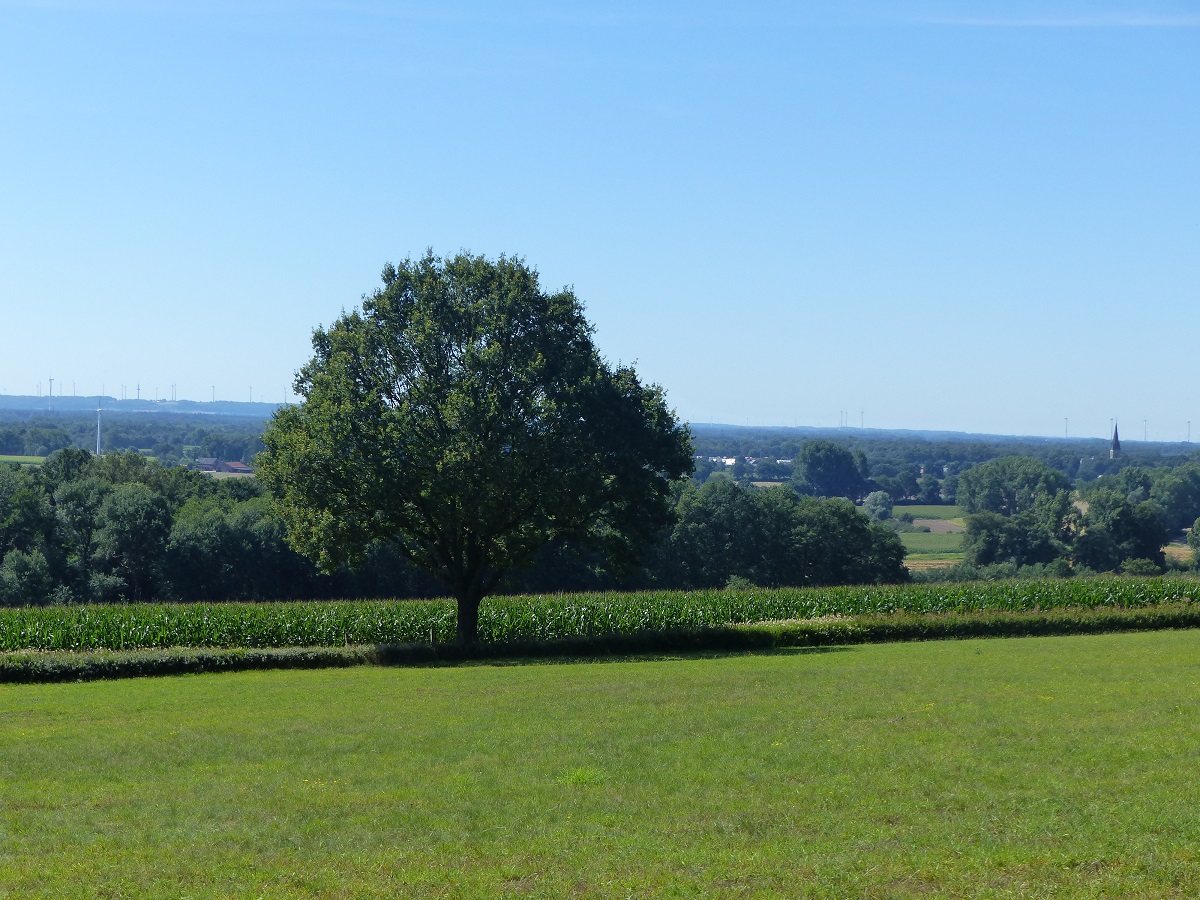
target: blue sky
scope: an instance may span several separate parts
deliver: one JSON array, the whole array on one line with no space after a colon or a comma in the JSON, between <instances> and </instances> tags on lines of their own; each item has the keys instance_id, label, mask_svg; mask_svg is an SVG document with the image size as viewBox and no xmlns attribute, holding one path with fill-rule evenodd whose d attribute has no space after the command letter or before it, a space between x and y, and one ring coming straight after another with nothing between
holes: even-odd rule
<instances>
[{"instance_id":1,"label":"blue sky","mask_svg":"<svg viewBox=\"0 0 1200 900\"><path fill-rule=\"evenodd\" d=\"M838 3L474 2L0 2L0 394L54 389L170 396L279 401L309 353L309 335L376 287L383 263L434 251L524 255L550 289L573 284L610 360L633 361L688 421L821 426L865 422L866 426L1057 435L1100 435L1115 415L1126 438L1181 440L1191 419L1200 440L1196 347L1200 328L1200 7L1188 3L942 2Z\"/></svg>"}]
</instances>

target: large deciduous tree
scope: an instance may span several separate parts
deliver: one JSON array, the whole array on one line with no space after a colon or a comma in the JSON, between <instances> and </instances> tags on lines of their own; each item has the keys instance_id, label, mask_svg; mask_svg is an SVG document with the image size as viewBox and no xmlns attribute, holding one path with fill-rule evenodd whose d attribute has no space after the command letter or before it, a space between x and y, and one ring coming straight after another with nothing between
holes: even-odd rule
<instances>
[{"instance_id":1,"label":"large deciduous tree","mask_svg":"<svg viewBox=\"0 0 1200 900\"><path fill-rule=\"evenodd\" d=\"M799 493L821 497L843 497L854 500L860 495L866 483L867 473L867 462L861 451L853 451L829 440L813 440L804 444L796 461L793 482Z\"/></svg>"},{"instance_id":2,"label":"large deciduous tree","mask_svg":"<svg viewBox=\"0 0 1200 900\"><path fill-rule=\"evenodd\" d=\"M314 356L295 379L303 403L278 410L266 432L258 476L274 494L292 545L328 570L361 559L373 542L390 541L416 566L442 579L458 602L458 639L477 641L479 604L510 568L526 566L550 540L599 544L617 565L632 564L671 516L669 484L691 471L690 436L666 404L661 388L642 384L632 367L608 365L598 354L581 303L569 289L549 294L540 289L537 273L515 257L492 260L464 253L445 261L429 253L422 259L384 268L383 287L313 338Z\"/></svg>"},{"instance_id":3,"label":"large deciduous tree","mask_svg":"<svg viewBox=\"0 0 1200 900\"><path fill-rule=\"evenodd\" d=\"M967 470L960 475L957 487L957 501L968 514L987 512L1008 516L1030 513L1049 524L1065 515L1070 485L1065 475L1032 457L1008 456L991 460Z\"/></svg>"},{"instance_id":4,"label":"large deciduous tree","mask_svg":"<svg viewBox=\"0 0 1200 900\"><path fill-rule=\"evenodd\" d=\"M894 531L873 522L845 498L799 497L787 487L747 488L720 477L698 487L687 485L678 503L678 521L659 549L654 574L665 584L689 588L720 587L734 578L767 587L904 582L909 577L903 565L904 548Z\"/></svg>"}]
</instances>

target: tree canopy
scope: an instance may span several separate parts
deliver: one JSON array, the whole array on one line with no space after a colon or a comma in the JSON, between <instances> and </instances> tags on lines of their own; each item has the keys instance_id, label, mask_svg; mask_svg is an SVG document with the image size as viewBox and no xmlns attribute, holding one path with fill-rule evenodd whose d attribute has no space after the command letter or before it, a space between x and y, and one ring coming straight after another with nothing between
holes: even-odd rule
<instances>
[{"instance_id":1,"label":"tree canopy","mask_svg":"<svg viewBox=\"0 0 1200 900\"><path fill-rule=\"evenodd\" d=\"M1031 512L1042 512L1041 508L1048 502L1067 495L1070 487L1068 479L1060 472L1033 458L1016 456L1008 456L988 461L963 472L958 481L957 492L958 502L967 513L990 512L1008 516Z\"/></svg>"},{"instance_id":2,"label":"tree canopy","mask_svg":"<svg viewBox=\"0 0 1200 900\"><path fill-rule=\"evenodd\" d=\"M654 574L667 584L690 588L722 587L732 580L769 587L904 582L908 576L903 564L904 548L896 534L884 526L872 523L869 517L843 498L800 497L788 487L746 488L728 479L713 479L699 487L689 484L683 491L678 507L678 522L658 548Z\"/></svg>"},{"instance_id":3,"label":"tree canopy","mask_svg":"<svg viewBox=\"0 0 1200 900\"><path fill-rule=\"evenodd\" d=\"M268 427L258 476L274 493L292 544L327 569L361 557L374 541L390 540L413 565L442 579L458 601L459 639L476 640L478 605L510 568L528 566L547 543L562 540L602 547L613 562L631 564L671 517L670 484L691 470L691 442L657 386L642 384L632 366L611 366L599 356L580 302L570 290L547 293L540 289L537 273L519 259L462 254L443 260L429 253L422 259L384 267L383 287L313 338L314 356L295 380L304 403L279 410Z\"/></svg>"},{"instance_id":4,"label":"tree canopy","mask_svg":"<svg viewBox=\"0 0 1200 900\"><path fill-rule=\"evenodd\" d=\"M804 444L797 459L794 480L798 492L823 497L843 497L855 500L861 493L866 483L867 467L865 456L859 451L852 451L829 440L813 440Z\"/></svg>"}]
</instances>

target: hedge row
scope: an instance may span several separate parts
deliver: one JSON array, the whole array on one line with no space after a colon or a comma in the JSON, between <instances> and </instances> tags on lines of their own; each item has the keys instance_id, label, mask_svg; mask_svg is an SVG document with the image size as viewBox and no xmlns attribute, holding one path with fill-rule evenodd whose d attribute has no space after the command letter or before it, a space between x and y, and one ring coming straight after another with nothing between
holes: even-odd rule
<instances>
[{"instance_id":1,"label":"hedge row","mask_svg":"<svg viewBox=\"0 0 1200 900\"><path fill-rule=\"evenodd\" d=\"M466 647L454 644L417 643L336 647L237 649L180 648L157 650L69 652L0 652L0 682L19 683L76 681L130 677L260 669L345 667L359 665L438 665L474 660L557 657L578 658L772 650L898 641L1075 634L1200 627L1200 606L1187 602L1139 608L1074 608L1025 612L990 611L876 615L773 622L707 628L642 631L637 633L571 637L545 641L522 641Z\"/></svg>"}]
</instances>

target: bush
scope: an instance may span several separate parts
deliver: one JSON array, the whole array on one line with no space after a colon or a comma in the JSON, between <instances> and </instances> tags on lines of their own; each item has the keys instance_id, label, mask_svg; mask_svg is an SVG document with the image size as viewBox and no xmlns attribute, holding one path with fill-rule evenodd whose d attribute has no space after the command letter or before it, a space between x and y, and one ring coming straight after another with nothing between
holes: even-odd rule
<instances>
[{"instance_id":1,"label":"bush","mask_svg":"<svg viewBox=\"0 0 1200 900\"><path fill-rule=\"evenodd\" d=\"M1161 575L1163 570L1155 561L1148 559L1142 559L1126 559L1122 565L1122 570L1125 574L1136 577L1151 577Z\"/></svg>"},{"instance_id":2,"label":"bush","mask_svg":"<svg viewBox=\"0 0 1200 900\"><path fill-rule=\"evenodd\" d=\"M40 550L35 549L28 553L14 549L6 555L0 568L0 603L14 605L40 605L50 602L54 583L47 560Z\"/></svg>"},{"instance_id":3,"label":"bush","mask_svg":"<svg viewBox=\"0 0 1200 900\"><path fill-rule=\"evenodd\" d=\"M890 518L893 512L893 501L890 495L884 491L873 491L866 496L863 505L863 509L873 521L879 522Z\"/></svg>"}]
</instances>

